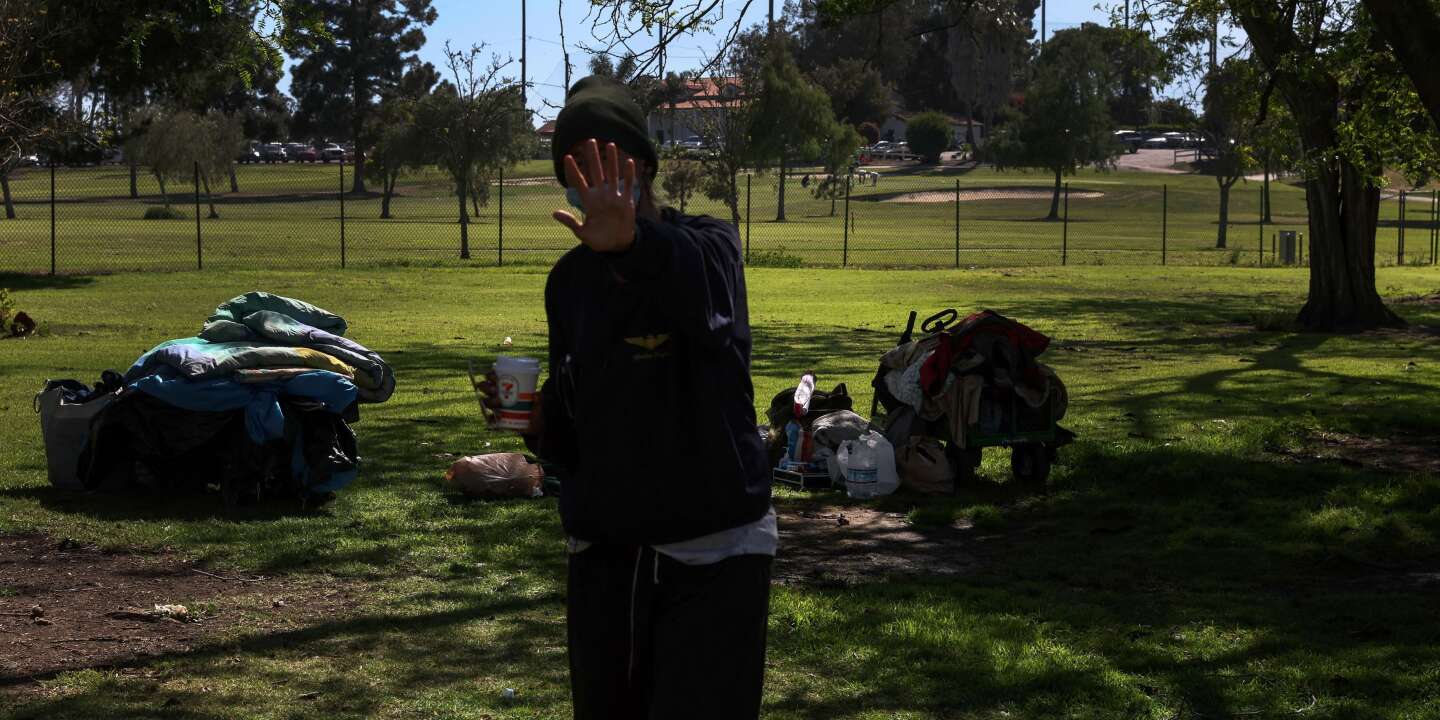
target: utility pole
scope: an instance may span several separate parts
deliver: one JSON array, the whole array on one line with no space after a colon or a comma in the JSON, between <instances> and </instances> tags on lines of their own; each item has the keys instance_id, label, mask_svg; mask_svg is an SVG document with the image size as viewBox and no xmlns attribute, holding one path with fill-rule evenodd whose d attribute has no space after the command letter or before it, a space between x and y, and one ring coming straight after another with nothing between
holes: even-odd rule
<instances>
[{"instance_id":1,"label":"utility pole","mask_svg":"<svg viewBox=\"0 0 1440 720\"><path fill-rule=\"evenodd\" d=\"M1126 0L1125 5L1125 29L1129 30L1131 25L1130 18L1130 9L1131 7L1130 0Z\"/></svg>"},{"instance_id":2,"label":"utility pole","mask_svg":"<svg viewBox=\"0 0 1440 720\"><path fill-rule=\"evenodd\" d=\"M1046 0L1041 0L1041 20L1040 43L1041 50L1043 51L1046 39Z\"/></svg>"},{"instance_id":3,"label":"utility pole","mask_svg":"<svg viewBox=\"0 0 1440 720\"><path fill-rule=\"evenodd\" d=\"M520 106L526 108L530 107L527 96L526 85L530 78L526 73L526 31L526 0L520 0ZM566 85L565 91L569 91L570 87Z\"/></svg>"},{"instance_id":4,"label":"utility pole","mask_svg":"<svg viewBox=\"0 0 1440 720\"><path fill-rule=\"evenodd\" d=\"M1218 65L1218 36L1219 14L1212 14L1212 32L1210 37L1209 52L1209 67L1212 72L1215 71Z\"/></svg>"}]
</instances>

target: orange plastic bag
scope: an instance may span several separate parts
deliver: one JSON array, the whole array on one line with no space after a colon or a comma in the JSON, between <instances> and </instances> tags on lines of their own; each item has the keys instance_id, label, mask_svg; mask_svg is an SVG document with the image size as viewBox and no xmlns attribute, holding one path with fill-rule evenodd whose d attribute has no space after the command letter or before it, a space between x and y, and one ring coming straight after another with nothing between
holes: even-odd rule
<instances>
[{"instance_id":1,"label":"orange plastic bag","mask_svg":"<svg viewBox=\"0 0 1440 720\"><path fill-rule=\"evenodd\" d=\"M486 498L531 498L542 496L543 470L540 465L529 462L524 455L516 453L496 453L465 457L455 461L445 474L445 480L468 495Z\"/></svg>"}]
</instances>

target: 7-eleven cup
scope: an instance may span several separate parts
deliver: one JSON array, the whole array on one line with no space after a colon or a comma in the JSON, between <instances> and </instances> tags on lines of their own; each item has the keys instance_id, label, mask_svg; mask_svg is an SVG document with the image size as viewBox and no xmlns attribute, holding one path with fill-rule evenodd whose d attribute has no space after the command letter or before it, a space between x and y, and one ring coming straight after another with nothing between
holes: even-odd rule
<instances>
[{"instance_id":1,"label":"7-eleven cup","mask_svg":"<svg viewBox=\"0 0 1440 720\"><path fill-rule=\"evenodd\" d=\"M524 431L530 428L541 364L536 358L498 356L494 364L500 406L496 427Z\"/></svg>"}]
</instances>

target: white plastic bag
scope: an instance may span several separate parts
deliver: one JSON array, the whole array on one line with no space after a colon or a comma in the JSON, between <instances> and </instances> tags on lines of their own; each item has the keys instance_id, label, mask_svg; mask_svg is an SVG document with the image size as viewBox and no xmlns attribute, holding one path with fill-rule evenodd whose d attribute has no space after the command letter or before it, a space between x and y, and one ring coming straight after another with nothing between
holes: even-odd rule
<instances>
[{"instance_id":1,"label":"white plastic bag","mask_svg":"<svg viewBox=\"0 0 1440 720\"><path fill-rule=\"evenodd\" d=\"M80 456L87 443L92 419L104 409L114 398L113 393L82 403L71 403L64 400L64 390L56 388L37 395L34 404L35 410L39 415L46 456L49 481L56 487L68 490L83 490L79 464Z\"/></svg>"},{"instance_id":2,"label":"white plastic bag","mask_svg":"<svg viewBox=\"0 0 1440 720\"><path fill-rule=\"evenodd\" d=\"M836 461L844 478L848 496L856 498L869 498L891 494L898 488L899 480L895 463L893 446L881 434L871 431L857 439L842 442L836 454Z\"/></svg>"}]
</instances>

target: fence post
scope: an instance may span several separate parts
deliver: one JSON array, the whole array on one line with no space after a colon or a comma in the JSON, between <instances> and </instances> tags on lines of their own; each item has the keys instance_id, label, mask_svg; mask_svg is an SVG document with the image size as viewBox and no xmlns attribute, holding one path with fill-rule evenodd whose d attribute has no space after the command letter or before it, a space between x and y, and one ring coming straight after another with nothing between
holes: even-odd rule
<instances>
[{"instance_id":1,"label":"fence post","mask_svg":"<svg viewBox=\"0 0 1440 720\"><path fill-rule=\"evenodd\" d=\"M343 270L346 266L347 257L346 236L345 190L345 167L343 154L339 161L339 192L338 192L340 216L340 265Z\"/></svg>"},{"instance_id":2,"label":"fence post","mask_svg":"<svg viewBox=\"0 0 1440 720\"><path fill-rule=\"evenodd\" d=\"M1069 184L1067 181L1064 187L1064 205L1062 225L1062 266L1068 265L1068 218Z\"/></svg>"},{"instance_id":3,"label":"fence post","mask_svg":"<svg viewBox=\"0 0 1440 720\"><path fill-rule=\"evenodd\" d=\"M50 173L49 195L50 215L50 275L54 276L56 272L56 200L55 161L51 158L49 167Z\"/></svg>"},{"instance_id":4,"label":"fence post","mask_svg":"<svg viewBox=\"0 0 1440 720\"><path fill-rule=\"evenodd\" d=\"M1162 186L1162 266L1167 264L1168 257L1168 184Z\"/></svg>"},{"instance_id":5,"label":"fence post","mask_svg":"<svg viewBox=\"0 0 1440 720\"><path fill-rule=\"evenodd\" d=\"M1264 263L1264 217L1262 213L1259 219L1258 228L1258 236L1259 266L1263 267ZM1263 203L1263 190L1262 192L1262 205Z\"/></svg>"},{"instance_id":6,"label":"fence post","mask_svg":"<svg viewBox=\"0 0 1440 720\"><path fill-rule=\"evenodd\" d=\"M850 213L850 196L851 186L853 179L853 174L847 174L845 189L844 223L842 247L842 267L848 266L848 242L851 218Z\"/></svg>"},{"instance_id":7,"label":"fence post","mask_svg":"<svg viewBox=\"0 0 1440 720\"><path fill-rule=\"evenodd\" d=\"M955 237L954 244L954 265L957 270L960 266L960 180L957 178L955 182L955 220L954 233Z\"/></svg>"},{"instance_id":8,"label":"fence post","mask_svg":"<svg viewBox=\"0 0 1440 720\"><path fill-rule=\"evenodd\" d=\"M746 174L746 205L745 228L746 234L745 261L748 263L750 259L751 235L751 188L752 174Z\"/></svg>"},{"instance_id":9,"label":"fence post","mask_svg":"<svg viewBox=\"0 0 1440 720\"><path fill-rule=\"evenodd\" d=\"M194 205L196 237L197 265L197 270L203 270L203 251L201 231L201 222L199 170L198 161L194 162L194 173L193 177L194 189Z\"/></svg>"},{"instance_id":10,"label":"fence post","mask_svg":"<svg viewBox=\"0 0 1440 720\"><path fill-rule=\"evenodd\" d=\"M498 227L497 234L497 266L503 266L504 211L504 173L502 165L498 172L498 199L497 222Z\"/></svg>"},{"instance_id":11,"label":"fence post","mask_svg":"<svg viewBox=\"0 0 1440 720\"><path fill-rule=\"evenodd\" d=\"M1401 189L1398 199L1398 206L1399 220L1397 240L1397 265L1404 266L1405 247L1406 213L1406 199L1407 195L1405 191Z\"/></svg>"},{"instance_id":12,"label":"fence post","mask_svg":"<svg viewBox=\"0 0 1440 720\"><path fill-rule=\"evenodd\" d=\"M1440 241L1440 191L1432 190L1431 238L1431 264L1434 265L1440 262Z\"/></svg>"}]
</instances>

